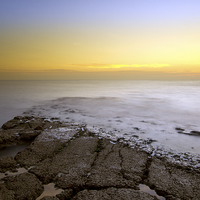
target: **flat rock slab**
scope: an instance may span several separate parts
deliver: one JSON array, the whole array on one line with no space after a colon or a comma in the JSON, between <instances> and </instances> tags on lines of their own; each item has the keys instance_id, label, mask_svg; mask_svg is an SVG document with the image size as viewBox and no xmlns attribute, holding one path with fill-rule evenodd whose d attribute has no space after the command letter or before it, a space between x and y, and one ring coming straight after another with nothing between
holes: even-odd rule
<instances>
[{"instance_id":1,"label":"flat rock slab","mask_svg":"<svg viewBox=\"0 0 200 200\"><path fill-rule=\"evenodd\" d=\"M120 188L122 189L112 188L107 188L109 189L97 190L84 190L80 192L76 193L78 194L71 199L74 200L113 200L129 200L127 199L134 200L156 200L157 198L150 195L146 193L140 192L133 189L126 189Z\"/></svg>"},{"instance_id":2,"label":"flat rock slab","mask_svg":"<svg viewBox=\"0 0 200 200\"><path fill-rule=\"evenodd\" d=\"M149 171L147 182L148 186L149 185L156 190L159 194L167 196L167 195L176 197L176 199L186 200L195 199L195 200L200 199L200 175L199 173L191 172L188 171L183 168L179 168L176 166L171 165L171 164L164 161L162 161L158 159L153 159L153 160L150 166Z\"/></svg>"},{"instance_id":3,"label":"flat rock slab","mask_svg":"<svg viewBox=\"0 0 200 200\"><path fill-rule=\"evenodd\" d=\"M157 199L157 197L142 192L138 190L139 184L145 184L156 191L159 195L164 196L168 200L195 200L200 199L200 175L199 171L171 163L165 159L159 159L145 152L137 150L137 146L133 149L120 142L114 142L104 138L99 137L92 132L88 130L83 126L76 124L64 124L40 118L28 117L17 117L5 124L0 131L0 143L6 144L34 137L34 141L24 150L18 153L13 160L12 156L0 159L0 171L3 172L14 169L18 166L28 168L28 173L18 175L4 178L4 182L0 183L0 199L26 199L30 200L35 199L42 193L43 189L42 184L55 183L56 187L63 189L65 191L53 197L44 197L44 199L58 199L62 200L70 198L75 199L142 199ZM41 132L36 136L36 131Z\"/></svg>"},{"instance_id":4,"label":"flat rock slab","mask_svg":"<svg viewBox=\"0 0 200 200\"><path fill-rule=\"evenodd\" d=\"M114 187L130 187L135 188L138 183L142 181L143 174L145 170L146 164L148 158L146 153L138 152L123 145L119 143L113 144L109 142L109 140L101 140L103 148L99 153L94 163L90 173L88 175L87 186L90 188Z\"/></svg>"},{"instance_id":5,"label":"flat rock slab","mask_svg":"<svg viewBox=\"0 0 200 200\"><path fill-rule=\"evenodd\" d=\"M66 188L71 188L82 187L85 183L87 179L87 175L90 171L95 158L97 153L95 151L97 145L98 139L93 137L89 138L82 137L76 139L72 141L65 147L56 155L51 159L47 159L45 160L35 167L33 167L30 171L35 174L45 183L49 183L55 179L55 183L61 188L65 189Z\"/></svg>"},{"instance_id":6,"label":"flat rock slab","mask_svg":"<svg viewBox=\"0 0 200 200\"><path fill-rule=\"evenodd\" d=\"M79 129L75 126L71 127L70 126L66 127L62 127L54 129L49 129L44 131L39 135L35 138L34 142L23 151L18 153L15 157L15 158L20 165L26 168L35 165L40 162L49 157L51 158L57 153L63 149L67 143L74 135L78 133Z\"/></svg>"}]
</instances>

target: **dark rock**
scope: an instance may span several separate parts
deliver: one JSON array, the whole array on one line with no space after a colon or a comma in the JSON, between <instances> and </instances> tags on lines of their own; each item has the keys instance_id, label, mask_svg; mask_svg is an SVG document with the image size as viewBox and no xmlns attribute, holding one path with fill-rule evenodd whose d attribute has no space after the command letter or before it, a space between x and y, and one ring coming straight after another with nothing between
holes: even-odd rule
<instances>
[{"instance_id":1,"label":"dark rock","mask_svg":"<svg viewBox=\"0 0 200 200\"><path fill-rule=\"evenodd\" d=\"M42 130L44 129L40 126L38 126L33 129L35 130Z\"/></svg>"},{"instance_id":2,"label":"dark rock","mask_svg":"<svg viewBox=\"0 0 200 200\"><path fill-rule=\"evenodd\" d=\"M30 171L35 174L39 179L45 183L49 183L54 179L57 187L65 189L70 188L78 188L84 186L87 180L87 176L91 169L91 166L93 163L97 153L95 151L97 144L98 138L88 137L82 137L74 140L66 147L63 148L61 152L56 155L53 159L47 159L42 162L37 166L31 169Z\"/></svg>"},{"instance_id":3,"label":"dark rock","mask_svg":"<svg viewBox=\"0 0 200 200\"><path fill-rule=\"evenodd\" d=\"M192 131L189 133L196 136L200 136L200 131Z\"/></svg>"},{"instance_id":4,"label":"dark rock","mask_svg":"<svg viewBox=\"0 0 200 200\"><path fill-rule=\"evenodd\" d=\"M31 144L30 146L25 149L25 150L18 153L15 157L15 158L20 165L26 168L27 168L40 162L47 158L52 158L57 154L62 151L69 141L74 135L78 133L77 126L72 127L68 126L66 127L61 127L56 129L52 129L44 131L39 135L36 138Z\"/></svg>"},{"instance_id":5,"label":"dark rock","mask_svg":"<svg viewBox=\"0 0 200 200\"><path fill-rule=\"evenodd\" d=\"M44 183L54 182L58 188L66 189L65 191L53 197L43 197L46 199L53 199L57 198L61 200L73 198L74 199L155 199L157 198L145 193L138 191L138 185L144 183L154 189L159 195L164 196L168 199L175 200L181 199L185 200L192 199L199 199L200 195L200 176L199 171L193 169L187 170L184 167L173 164L164 159L153 158L149 158L147 153L134 149L130 148L119 142L113 143L106 139L100 139L84 127L76 125L67 125L38 118L28 117L18 117L13 119L16 124L12 129L12 125L7 125L6 129L0 130L0 143L19 142L22 140L35 138L29 147L15 156L15 161L13 158L5 158L0 161L0 169L11 170L16 168L16 160L21 166L28 167L33 166L27 173L11 177L4 178L5 182L0 185L0 199L34 199L41 194L43 189L40 180ZM185 130L177 127L177 131L185 134ZM199 131L191 131L191 134L198 135ZM156 141L148 139L144 142L149 143ZM33 130L42 128L48 130ZM23 121L18 124L18 126L16 121ZM40 134L36 137L35 132Z\"/></svg>"},{"instance_id":6,"label":"dark rock","mask_svg":"<svg viewBox=\"0 0 200 200\"><path fill-rule=\"evenodd\" d=\"M150 138L146 140L145 139L146 144L150 144L154 142L159 142L156 140L154 140Z\"/></svg>"},{"instance_id":7,"label":"dark rock","mask_svg":"<svg viewBox=\"0 0 200 200\"><path fill-rule=\"evenodd\" d=\"M24 130L23 130L19 132L19 133L21 140L32 140L36 137L41 133L41 131L29 129L27 130L28 129Z\"/></svg>"},{"instance_id":8,"label":"dark rock","mask_svg":"<svg viewBox=\"0 0 200 200\"><path fill-rule=\"evenodd\" d=\"M178 127L176 127L175 130L183 132L184 130L185 132L185 129Z\"/></svg>"},{"instance_id":9,"label":"dark rock","mask_svg":"<svg viewBox=\"0 0 200 200\"><path fill-rule=\"evenodd\" d=\"M60 141L45 141L43 142L33 142L24 150L18 153L15 157L16 161L22 166L26 168L27 168L36 164L40 162L49 157L51 157L52 158L55 153L59 152L60 148L61 150L63 146L63 143Z\"/></svg>"},{"instance_id":10,"label":"dark rock","mask_svg":"<svg viewBox=\"0 0 200 200\"><path fill-rule=\"evenodd\" d=\"M33 119L35 120L30 120L28 123L29 127L33 129L34 130L42 130L42 128L44 125L43 121L45 120L38 118Z\"/></svg>"},{"instance_id":11,"label":"dark rock","mask_svg":"<svg viewBox=\"0 0 200 200\"><path fill-rule=\"evenodd\" d=\"M21 118L20 117L16 117L18 118L15 118L7 122L2 125L2 129L6 130L9 129L19 126L21 124L23 124L23 122Z\"/></svg>"},{"instance_id":12,"label":"dark rock","mask_svg":"<svg viewBox=\"0 0 200 200\"><path fill-rule=\"evenodd\" d=\"M112 188L107 188L109 189L97 190L85 190L78 192L78 194L71 199L74 200L113 200L129 200L127 199L134 200L156 200L157 198L149 194L134 190L135 189L126 189L120 188L122 189Z\"/></svg>"},{"instance_id":13,"label":"dark rock","mask_svg":"<svg viewBox=\"0 0 200 200\"><path fill-rule=\"evenodd\" d=\"M200 131L195 131L185 132L184 129L179 131L178 132L178 133L187 135L196 136L200 136Z\"/></svg>"},{"instance_id":14,"label":"dark rock","mask_svg":"<svg viewBox=\"0 0 200 200\"><path fill-rule=\"evenodd\" d=\"M132 149L125 147L121 144L118 143L114 145L109 142L108 140L104 140L104 145L105 147L99 154L93 165L92 169L88 178L87 185L90 188L113 187L135 187L142 179L142 175L145 168L145 164L147 160L147 156L145 153L141 153L137 152Z\"/></svg>"},{"instance_id":15,"label":"dark rock","mask_svg":"<svg viewBox=\"0 0 200 200\"><path fill-rule=\"evenodd\" d=\"M43 191L43 187L41 183L37 178L35 175L28 173L24 173L19 175L7 178L6 178L5 182L5 186L9 191L13 191L16 200L31 200L35 199L39 196L40 196Z\"/></svg>"},{"instance_id":16,"label":"dark rock","mask_svg":"<svg viewBox=\"0 0 200 200\"><path fill-rule=\"evenodd\" d=\"M58 200L60 199L54 196L46 196L41 199L42 200Z\"/></svg>"},{"instance_id":17,"label":"dark rock","mask_svg":"<svg viewBox=\"0 0 200 200\"><path fill-rule=\"evenodd\" d=\"M177 199L189 200L190 199L199 199L200 195L200 174L196 173L192 173L187 171L183 168L174 166L169 163L160 160L155 158L152 162L150 167L149 168L149 172L147 182L148 186L149 185L156 190L158 194L165 195L171 195L175 197Z\"/></svg>"},{"instance_id":18,"label":"dark rock","mask_svg":"<svg viewBox=\"0 0 200 200\"><path fill-rule=\"evenodd\" d=\"M73 190L71 189L67 189L65 190L59 194L55 196L60 200L62 200L71 199L73 196Z\"/></svg>"},{"instance_id":19,"label":"dark rock","mask_svg":"<svg viewBox=\"0 0 200 200\"><path fill-rule=\"evenodd\" d=\"M10 156L11 157L4 157L0 158L0 173L3 173L7 171L11 171L17 168L17 163L14 159L14 158Z\"/></svg>"},{"instance_id":20,"label":"dark rock","mask_svg":"<svg viewBox=\"0 0 200 200\"><path fill-rule=\"evenodd\" d=\"M15 200L15 195L14 191L10 190L7 189L5 185L6 184L0 184L0 200Z\"/></svg>"},{"instance_id":21,"label":"dark rock","mask_svg":"<svg viewBox=\"0 0 200 200\"><path fill-rule=\"evenodd\" d=\"M14 144L18 142L19 142L20 139L18 131L11 129L7 129L9 130L0 130L0 144L3 145Z\"/></svg>"}]
</instances>

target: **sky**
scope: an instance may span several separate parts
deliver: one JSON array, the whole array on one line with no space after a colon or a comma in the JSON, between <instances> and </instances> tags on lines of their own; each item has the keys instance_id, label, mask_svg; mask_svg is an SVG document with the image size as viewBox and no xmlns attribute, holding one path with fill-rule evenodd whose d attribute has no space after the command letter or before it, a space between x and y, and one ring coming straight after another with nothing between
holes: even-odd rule
<instances>
[{"instance_id":1,"label":"sky","mask_svg":"<svg viewBox=\"0 0 200 200\"><path fill-rule=\"evenodd\" d=\"M200 0L82 0L2 0L0 3L0 80L34 80L81 79L141 79L200 80Z\"/></svg>"}]
</instances>

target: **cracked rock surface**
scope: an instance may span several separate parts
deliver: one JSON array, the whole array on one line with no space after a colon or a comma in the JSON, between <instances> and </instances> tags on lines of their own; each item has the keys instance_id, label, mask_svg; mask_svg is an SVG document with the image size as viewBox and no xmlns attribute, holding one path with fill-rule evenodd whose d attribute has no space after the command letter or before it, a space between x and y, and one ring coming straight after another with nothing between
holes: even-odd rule
<instances>
[{"instance_id":1,"label":"cracked rock surface","mask_svg":"<svg viewBox=\"0 0 200 200\"><path fill-rule=\"evenodd\" d=\"M159 192L164 195L166 194L170 194L176 197L184 200L191 199L200 199L200 174L188 171L185 169L178 168L175 166L170 166L170 164L165 161L162 161L158 159L153 159L153 160L149 169L149 176L148 174L147 184L154 188Z\"/></svg>"},{"instance_id":2,"label":"cracked rock surface","mask_svg":"<svg viewBox=\"0 0 200 200\"><path fill-rule=\"evenodd\" d=\"M43 184L55 183L56 187L65 190L53 197L43 197L43 199L57 199L61 200L68 199L78 200L91 199L103 200L116 199L124 199L151 200L160 198L158 196L148 194L139 190L139 184L145 184L156 191L160 195L162 195L162 199L180 199L187 200L191 199L195 200L200 199L200 175L198 171L175 165L164 159L159 159L155 157L151 157L148 153L131 148L120 142L114 143L107 139L98 136L77 124L63 124L43 119L35 118L36 122L30 117L31 123L23 118L18 117L19 123L15 117L13 124L10 122L3 126L4 128L0 134L0 138L5 138L5 131L15 132L20 127L21 132L29 134L30 128L42 129L40 133L25 150L19 152L14 158L3 158L0 166L3 170L2 172L20 167L25 167L29 172L1 179L0 186L0 200L15 199L26 199L30 200L35 199L40 196L43 191ZM22 123L30 123L28 127ZM18 137L17 141L21 140Z\"/></svg>"}]
</instances>

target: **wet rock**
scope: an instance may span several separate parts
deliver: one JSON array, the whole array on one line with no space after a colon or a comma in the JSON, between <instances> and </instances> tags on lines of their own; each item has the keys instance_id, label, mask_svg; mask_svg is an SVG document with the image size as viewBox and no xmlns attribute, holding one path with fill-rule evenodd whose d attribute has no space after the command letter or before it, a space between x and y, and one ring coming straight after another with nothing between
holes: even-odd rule
<instances>
[{"instance_id":1,"label":"wet rock","mask_svg":"<svg viewBox=\"0 0 200 200\"><path fill-rule=\"evenodd\" d=\"M200 131L192 131L189 133L196 136L200 136Z\"/></svg>"},{"instance_id":2,"label":"wet rock","mask_svg":"<svg viewBox=\"0 0 200 200\"><path fill-rule=\"evenodd\" d=\"M41 199L42 200L58 200L60 199L54 196L46 196Z\"/></svg>"},{"instance_id":3,"label":"wet rock","mask_svg":"<svg viewBox=\"0 0 200 200\"><path fill-rule=\"evenodd\" d=\"M58 121L54 121L45 119L45 118L32 117L27 116L23 117L18 116L11 120L5 123L0 131L0 144L5 145L12 144L16 144L22 140L32 140L40 134L43 130L48 129L51 127L51 129L60 128L62 127L62 123Z\"/></svg>"},{"instance_id":4,"label":"wet rock","mask_svg":"<svg viewBox=\"0 0 200 200\"><path fill-rule=\"evenodd\" d=\"M38 136L41 132L41 131L29 129L27 130L28 129L20 131L19 136L20 134L20 139L23 140L32 140Z\"/></svg>"},{"instance_id":5,"label":"wet rock","mask_svg":"<svg viewBox=\"0 0 200 200\"><path fill-rule=\"evenodd\" d=\"M43 191L43 187L41 183L37 178L35 175L28 173L24 173L19 175L11 177L5 179L5 188L12 192L12 195L14 192L15 199L18 200L31 200L35 199L39 196L40 196Z\"/></svg>"},{"instance_id":6,"label":"wet rock","mask_svg":"<svg viewBox=\"0 0 200 200\"><path fill-rule=\"evenodd\" d=\"M42 130L42 128L44 125L44 120L40 118L36 118L36 119L28 121L27 124L28 122L29 127L33 129L34 130Z\"/></svg>"},{"instance_id":7,"label":"wet rock","mask_svg":"<svg viewBox=\"0 0 200 200\"><path fill-rule=\"evenodd\" d=\"M113 187L135 187L142 179L143 170L145 169L145 164L147 159L147 155L142 153L137 152L132 149L126 147L122 144L119 143L115 144L111 144L108 140L104 140L104 148L98 155L94 163L91 171L88 178L87 185L90 188Z\"/></svg>"},{"instance_id":8,"label":"wet rock","mask_svg":"<svg viewBox=\"0 0 200 200\"><path fill-rule=\"evenodd\" d=\"M156 200L157 198L150 195L149 194L134 190L135 189L127 189L123 188L119 189L115 188L107 188L109 189L97 190L85 190L78 192L78 194L71 199L74 200L95 200L118 200L122 199L143 200Z\"/></svg>"},{"instance_id":9,"label":"wet rock","mask_svg":"<svg viewBox=\"0 0 200 200\"><path fill-rule=\"evenodd\" d=\"M3 200L15 200L15 195L14 191L10 190L7 189L5 185L6 184L0 184L0 199Z\"/></svg>"},{"instance_id":10,"label":"wet rock","mask_svg":"<svg viewBox=\"0 0 200 200\"><path fill-rule=\"evenodd\" d=\"M9 129L16 127L22 124L23 124L22 118L20 117L15 117L14 119L10 120L2 125L2 129L6 130Z\"/></svg>"},{"instance_id":11,"label":"wet rock","mask_svg":"<svg viewBox=\"0 0 200 200\"><path fill-rule=\"evenodd\" d=\"M179 198L184 200L195 199L199 199L200 195L200 174L194 172L194 171L190 172L179 166L178 167L167 162L162 160L157 159L153 159L153 160L149 168L149 172L147 182L148 186L149 185L156 190L158 194L165 195L171 195L175 197L176 199Z\"/></svg>"},{"instance_id":12,"label":"wet rock","mask_svg":"<svg viewBox=\"0 0 200 200\"><path fill-rule=\"evenodd\" d=\"M71 189L67 189L65 190L59 194L55 196L60 200L62 200L71 199L73 196L73 190Z\"/></svg>"},{"instance_id":13,"label":"wet rock","mask_svg":"<svg viewBox=\"0 0 200 200\"><path fill-rule=\"evenodd\" d=\"M39 132L36 130L30 128L30 121L34 121L36 119L33 117L22 117L18 116L2 125L2 129L0 131L0 144L8 145L9 144L16 144L22 140L30 139L34 139L40 132ZM42 119L39 120L42 121Z\"/></svg>"},{"instance_id":14,"label":"wet rock","mask_svg":"<svg viewBox=\"0 0 200 200\"><path fill-rule=\"evenodd\" d=\"M6 146L6 145L10 144L14 144L18 142L19 142L20 139L18 129L17 131L15 130L10 129L8 130L0 130L0 145Z\"/></svg>"},{"instance_id":15,"label":"wet rock","mask_svg":"<svg viewBox=\"0 0 200 200\"><path fill-rule=\"evenodd\" d=\"M68 142L78 131L75 125L74 129L73 129L69 127L61 127L61 128L44 131L39 135L37 137L31 144L30 146L25 149L25 150L18 153L15 157L15 158L20 165L26 168L27 168L40 162L47 158L53 158L55 154L59 153L66 146Z\"/></svg>"},{"instance_id":16,"label":"wet rock","mask_svg":"<svg viewBox=\"0 0 200 200\"><path fill-rule=\"evenodd\" d=\"M45 160L30 170L33 173L44 183L50 183L53 179L57 187L65 189L70 188L76 188L83 187L87 180L87 176L91 169L91 166L95 158L97 153L95 151L97 144L98 138L88 137L82 137L74 140L70 142L68 146L63 148L61 152L57 154L54 158Z\"/></svg>"},{"instance_id":17,"label":"wet rock","mask_svg":"<svg viewBox=\"0 0 200 200\"><path fill-rule=\"evenodd\" d=\"M127 138L114 139L114 142L104 138L108 135L101 130L98 137L96 132L88 131L85 125L73 124L63 124L52 119L48 119L29 117L17 117L12 120L0 132L0 143L4 144L20 142L22 140L35 140L26 149L15 156L15 160L11 158L0 160L0 169L7 170L16 167L16 161L22 166L26 168L31 167L28 173L4 178L5 183L0 185L0 199L34 199L41 194L42 188L40 181L46 184L52 182L59 188L65 189L65 191L53 197L44 197L48 199L53 199L57 198L61 200L73 198L74 199L155 199L157 198L137 190L139 184L144 183L157 191L157 193L169 199L184 199L199 199L200 193L200 174L196 167L192 169L187 166L183 167L179 161L179 167L176 162L171 161L175 159L187 159L184 155L178 154L171 155L171 159L160 158L163 153L162 149L150 149L147 153L140 150L141 145L146 146L153 141L149 139L145 140L137 140L132 149L123 143ZM191 160L197 167L199 164L198 155ZM186 130L176 130L184 132ZM193 134L199 134L194 131Z\"/></svg>"},{"instance_id":18,"label":"wet rock","mask_svg":"<svg viewBox=\"0 0 200 200\"><path fill-rule=\"evenodd\" d=\"M17 168L17 163L14 159L14 158L10 156L11 157L4 157L0 158L0 173L3 173L7 171L11 171Z\"/></svg>"},{"instance_id":19,"label":"wet rock","mask_svg":"<svg viewBox=\"0 0 200 200\"><path fill-rule=\"evenodd\" d=\"M44 129L40 126L38 126L33 129L35 130L42 130Z\"/></svg>"},{"instance_id":20,"label":"wet rock","mask_svg":"<svg viewBox=\"0 0 200 200\"><path fill-rule=\"evenodd\" d=\"M176 127L175 130L183 132L184 130L185 132L185 129L178 127Z\"/></svg>"},{"instance_id":21,"label":"wet rock","mask_svg":"<svg viewBox=\"0 0 200 200\"><path fill-rule=\"evenodd\" d=\"M52 158L59 150L63 148L63 143L60 141L51 141L46 142L33 142L24 150L18 153L17 154L15 157L16 161L23 167L27 168L31 166L35 165L40 162L49 157Z\"/></svg>"},{"instance_id":22,"label":"wet rock","mask_svg":"<svg viewBox=\"0 0 200 200\"><path fill-rule=\"evenodd\" d=\"M134 180L135 183L138 183L142 181L142 179L144 172L146 169L146 164L148 161L148 156L145 152L141 152L130 148L126 146L124 146L120 151L120 156L122 160L122 165L121 163L123 176L127 179L132 180L130 179Z\"/></svg>"},{"instance_id":23,"label":"wet rock","mask_svg":"<svg viewBox=\"0 0 200 200\"><path fill-rule=\"evenodd\" d=\"M196 136L200 136L200 131L193 131L195 130L188 132L184 129L180 128L174 128L176 129L178 133L183 134Z\"/></svg>"}]
</instances>

